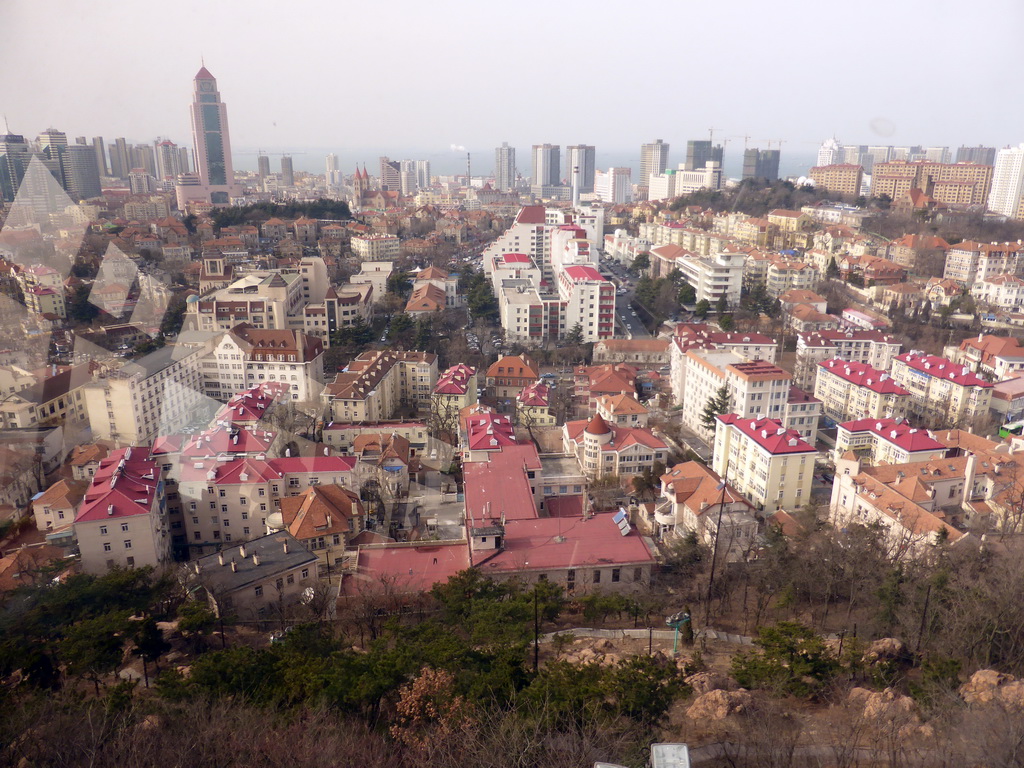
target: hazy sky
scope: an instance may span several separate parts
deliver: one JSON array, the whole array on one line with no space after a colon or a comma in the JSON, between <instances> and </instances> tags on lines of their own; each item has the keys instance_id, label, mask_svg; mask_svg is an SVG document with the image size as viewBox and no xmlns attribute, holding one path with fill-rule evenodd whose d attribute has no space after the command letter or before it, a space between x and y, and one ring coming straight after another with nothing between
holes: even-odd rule
<instances>
[{"instance_id":1,"label":"hazy sky","mask_svg":"<svg viewBox=\"0 0 1024 768\"><path fill-rule=\"evenodd\" d=\"M717 137L751 135L751 145L765 146L765 139L787 139L782 152L807 154L832 133L848 143L1003 146L1024 141L1024 115L1019 48L1024 15L1023 0L857 0L843 4L810 0L655 0L624 2L539 0L451 2L390 2L182 0L160 4L137 0L0 0L0 107L12 131L32 136L51 126L75 135L125 136L141 142L162 135L189 146L191 82L203 55L228 105L233 147L239 154L246 149L333 148L346 159L364 149L445 154L454 143L485 154L505 140L524 151L533 143L590 143L605 151L630 150L659 137L673 144L671 163L679 162L686 138L706 138L709 126L720 128Z\"/></svg>"}]
</instances>

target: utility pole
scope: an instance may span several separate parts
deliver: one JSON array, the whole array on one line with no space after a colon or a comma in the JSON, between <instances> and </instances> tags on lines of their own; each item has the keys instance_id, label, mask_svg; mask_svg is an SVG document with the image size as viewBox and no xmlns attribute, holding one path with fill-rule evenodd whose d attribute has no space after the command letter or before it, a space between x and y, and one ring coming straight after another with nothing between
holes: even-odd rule
<instances>
[{"instance_id":1,"label":"utility pole","mask_svg":"<svg viewBox=\"0 0 1024 768\"><path fill-rule=\"evenodd\" d=\"M727 478L728 463L726 463L720 488L722 492L720 499L714 544L713 545L711 567L706 599L704 623L705 628L708 626L710 618L711 603L717 554L720 536L721 526L727 487Z\"/></svg>"}]
</instances>

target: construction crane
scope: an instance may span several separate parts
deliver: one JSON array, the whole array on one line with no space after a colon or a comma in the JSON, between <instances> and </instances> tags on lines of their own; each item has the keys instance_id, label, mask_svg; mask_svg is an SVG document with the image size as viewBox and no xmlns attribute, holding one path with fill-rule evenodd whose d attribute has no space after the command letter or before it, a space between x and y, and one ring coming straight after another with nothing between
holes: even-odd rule
<instances>
[{"instance_id":1,"label":"construction crane","mask_svg":"<svg viewBox=\"0 0 1024 768\"><path fill-rule=\"evenodd\" d=\"M715 131L720 131L725 129L717 128L709 128L709 140L712 145L713 145L713 136Z\"/></svg>"},{"instance_id":2,"label":"construction crane","mask_svg":"<svg viewBox=\"0 0 1024 768\"><path fill-rule=\"evenodd\" d=\"M777 144L780 151L782 144L786 143L786 140L780 139L766 139L768 149L771 149L773 143Z\"/></svg>"},{"instance_id":3,"label":"construction crane","mask_svg":"<svg viewBox=\"0 0 1024 768\"><path fill-rule=\"evenodd\" d=\"M253 155L276 156L284 156L303 155L307 153L303 152L268 152L261 150L256 151L231 152L232 154L241 155Z\"/></svg>"},{"instance_id":4,"label":"construction crane","mask_svg":"<svg viewBox=\"0 0 1024 768\"><path fill-rule=\"evenodd\" d=\"M735 135L728 137L736 139L742 138L744 141L744 150L747 150L748 143L751 137L747 134L742 135Z\"/></svg>"}]
</instances>

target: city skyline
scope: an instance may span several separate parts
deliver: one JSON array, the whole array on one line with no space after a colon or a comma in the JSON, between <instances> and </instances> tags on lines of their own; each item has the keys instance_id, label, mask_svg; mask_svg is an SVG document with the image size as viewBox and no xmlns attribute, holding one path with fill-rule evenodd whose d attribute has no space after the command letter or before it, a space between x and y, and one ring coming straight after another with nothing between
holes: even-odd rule
<instances>
[{"instance_id":1,"label":"city skyline","mask_svg":"<svg viewBox=\"0 0 1024 768\"><path fill-rule=\"evenodd\" d=\"M172 34L173 25L146 29L126 2L109 2L75 19L74 32L43 24L37 5L15 0L6 8L5 39L0 62L9 71L37 58L43 46L53 55L9 87L3 107L12 132L34 136L52 125L75 135L132 136L137 142L167 135L181 143L191 127L180 105L188 98L187 83L204 59L231 105L234 146L302 151L310 147L374 148L415 144L441 152L453 143L489 154L503 139L517 147L582 140L611 152L636 148L656 135L679 147L719 126L723 137L751 134L751 146L765 147L767 139L786 139L783 155L835 134L847 142L939 145L982 144L1000 147L1019 143L1020 105L1005 97L1013 88L1012 32L1024 18L1024 9L1009 0L989 0L971 11L995 21L984 33L957 40L967 60L986 61L987 78L979 79L965 68L947 68L940 83L915 82L911 92L898 71L917 65L918 53L910 47L892 50L884 63L858 60L855 77L842 79L843 66L815 59L816 40L832 51L863 47L863 26L845 24L844 9L785 2L757 25L730 29L730 46L722 52L714 34L689 40L687 60L708 61L716 76L689 79L684 97L665 99L663 78L638 83L622 62L643 60L655 67L674 63L667 53L649 45L646 15L616 20L622 55L589 63L587 78L579 77L575 58L516 56L517 64L499 72L466 65L494 45L486 31L506 24L504 33L523 54L556 40L561 18L570 19L583 37L602 31L605 15L560 10L538 30L530 23L540 5L527 1L511 16L497 8L456 4L444 15L409 4L398 14L368 8L344 9L317 3L294 21L274 15L276 36L298 42L313 14L319 29L388 26L393 36L429 40L428 63L441 72L459 71L459 77L439 77L418 89L408 89L406 68L384 66L370 78L351 76L315 47L305 47L302 67L282 67L277 59L257 59L225 52L222 33L229 28L241 38L262 28L274 6L265 3L205 5L184 3L182 16L204 15L186 42ZM953 31L954 5L910 2L895 6L870 1L858 9L865 18L884 19L884 28L914 27L921 36L940 37ZM76 61L116 52L133 76L131 88L99 87ZM658 2L648 11L693 28L713 28L732 16L722 8L685 8ZM750 79L765 70L764 59L789 60L798 98L781 102L768 74L759 90ZM405 121L387 121L388 110L371 110L352 120L350 103L375 104L389 91L401 95L404 113L417 115L415 134ZM628 92L628 108L608 110L599 121L575 104ZM153 45L122 50L102 30L116 26L123 40L137 28ZM346 37L347 59L370 55L372 34ZM977 121L978 109L999 103L999 121ZM148 50L175 50L175 59L155 64ZM490 110L511 117L498 132L486 115ZM547 88L545 82L566 82L575 97L565 100L565 87ZM465 98L476 87L493 97ZM736 1L734 10L753 9L753 3ZM542 131L532 117L546 115ZM734 90L744 89L745 99L734 99ZM541 31L537 41L525 34Z\"/></svg>"}]
</instances>

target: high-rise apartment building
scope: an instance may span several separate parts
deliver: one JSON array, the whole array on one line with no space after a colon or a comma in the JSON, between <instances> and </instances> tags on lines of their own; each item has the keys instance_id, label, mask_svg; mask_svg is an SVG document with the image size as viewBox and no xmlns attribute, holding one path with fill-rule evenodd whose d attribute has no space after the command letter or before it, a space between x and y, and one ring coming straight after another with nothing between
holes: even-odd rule
<instances>
[{"instance_id":1,"label":"high-rise apartment building","mask_svg":"<svg viewBox=\"0 0 1024 768\"><path fill-rule=\"evenodd\" d=\"M111 166L111 175L115 177L125 179L132 169L128 152L128 146L125 138L121 137L115 139L114 146L110 154Z\"/></svg>"},{"instance_id":2,"label":"high-rise apartment building","mask_svg":"<svg viewBox=\"0 0 1024 768\"><path fill-rule=\"evenodd\" d=\"M400 191L403 196L410 196L415 194L417 187L415 162L411 160L402 160L400 163Z\"/></svg>"},{"instance_id":3,"label":"high-rise apartment building","mask_svg":"<svg viewBox=\"0 0 1024 768\"><path fill-rule=\"evenodd\" d=\"M257 155L258 171L258 175L262 181L271 175L270 167L270 160L269 156L261 152Z\"/></svg>"},{"instance_id":4,"label":"high-rise apartment building","mask_svg":"<svg viewBox=\"0 0 1024 768\"><path fill-rule=\"evenodd\" d=\"M595 191L602 202L617 204L629 201L631 182L631 168L612 167L607 172L597 171L595 182Z\"/></svg>"},{"instance_id":5,"label":"high-rise apartment building","mask_svg":"<svg viewBox=\"0 0 1024 768\"><path fill-rule=\"evenodd\" d=\"M158 177L158 166L155 152L152 146L143 144L134 146L129 148L129 156L132 169L141 168L145 170L148 174L154 177Z\"/></svg>"},{"instance_id":6,"label":"high-rise apartment building","mask_svg":"<svg viewBox=\"0 0 1024 768\"><path fill-rule=\"evenodd\" d=\"M823 166L815 166L810 169L809 175L817 187L824 189L831 193L852 197L860 195L863 172L862 168L859 164L840 163Z\"/></svg>"},{"instance_id":7,"label":"high-rise apartment building","mask_svg":"<svg viewBox=\"0 0 1024 768\"><path fill-rule=\"evenodd\" d=\"M886 195L893 201L907 194L912 189L919 189L941 203L959 205L984 205L988 197L993 171L992 167L970 163L953 164L926 161L908 162L901 160L875 164L871 179L871 191L873 196Z\"/></svg>"},{"instance_id":8,"label":"high-rise apartment building","mask_svg":"<svg viewBox=\"0 0 1024 768\"><path fill-rule=\"evenodd\" d=\"M567 146L566 157L570 183L580 194L594 193L595 176L596 150L594 146L584 145Z\"/></svg>"},{"instance_id":9,"label":"high-rise apartment building","mask_svg":"<svg viewBox=\"0 0 1024 768\"><path fill-rule=\"evenodd\" d=\"M338 158L335 153L329 153L325 159L325 180L328 187L340 186L341 182L341 173Z\"/></svg>"},{"instance_id":10,"label":"high-rise apartment building","mask_svg":"<svg viewBox=\"0 0 1024 768\"><path fill-rule=\"evenodd\" d=\"M294 186L294 175L293 162L290 155L283 155L281 158L281 185L288 187Z\"/></svg>"},{"instance_id":11,"label":"high-rise apartment building","mask_svg":"<svg viewBox=\"0 0 1024 768\"><path fill-rule=\"evenodd\" d=\"M744 149L742 179L754 179L769 182L777 181L780 156L780 150L761 150L754 148Z\"/></svg>"},{"instance_id":12,"label":"high-rise apartment building","mask_svg":"<svg viewBox=\"0 0 1024 768\"><path fill-rule=\"evenodd\" d=\"M996 149L992 147L979 146L975 147L962 146L958 148L955 161L957 163L967 162L994 166L996 159Z\"/></svg>"},{"instance_id":13,"label":"high-rise apartment building","mask_svg":"<svg viewBox=\"0 0 1024 768\"><path fill-rule=\"evenodd\" d=\"M821 167L834 165L840 163L842 154L841 145L835 137L833 137L824 141L818 151L816 166Z\"/></svg>"},{"instance_id":14,"label":"high-rise apartment building","mask_svg":"<svg viewBox=\"0 0 1024 768\"><path fill-rule=\"evenodd\" d=\"M79 201L99 196L102 193L95 152L92 146L76 144L65 147L63 162L66 189L73 200Z\"/></svg>"},{"instance_id":15,"label":"high-rise apartment building","mask_svg":"<svg viewBox=\"0 0 1024 768\"><path fill-rule=\"evenodd\" d=\"M194 97L191 109L193 136L199 185L178 185L178 208L183 210L189 200L201 200L220 205L229 204L232 197L238 196L241 190L234 180L226 105L221 99L214 76L203 66L194 78Z\"/></svg>"},{"instance_id":16,"label":"high-rise apartment building","mask_svg":"<svg viewBox=\"0 0 1024 768\"><path fill-rule=\"evenodd\" d=\"M495 184L497 189L502 192L507 192L513 189L515 185L516 163L516 151L514 147L510 147L507 142L503 142L502 146L495 149Z\"/></svg>"},{"instance_id":17,"label":"high-rise apartment building","mask_svg":"<svg viewBox=\"0 0 1024 768\"><path fill-rule=\"evenodd\" d=\"M988 205L989 210L1008 217L1017 218L1024 218L1024 142L1016 147L1002 149L997 152Z\"/></svg>"},{"instance_id":18,"label":"high-rise apartment building","mask_svg":"<svg viewBox=\"0 0 1024 768\"><path fill-rule=\"evenodd\" d=\"M186 171L180 167L180 154L179 149L175 143L168 140L156 144L157 178L162 179L176 179L178 175Z\"/></svg>"},{"instance_id":19,"label":"high-rise apartment building","mask_svg":"<svg viewBox=\"0 0 1024 768\"><path fill-rule=\"evenodd\" d=\"M107 162L106 153L103 137L99 136L92 139L92 145L96 159L97 169L100 176L110 176L109 167Z\"/></svg>"},{"instance_id":20,"label":"high-rise apartment building","mask_svg":"<svg viewBox=\"0 0 1024 768\"><path fill-rule=\"evenodd\" d=\"M560 145L543 144L532 146L532 186L557 186L561 184Z\"/></svg>"},{"instance_id":21,"label":"high-rise apartment building","mask_svg":"<svg viewBox=\"0 0 1024 768\"><path fill-rule=\"evenodd\" d=\"M692 140L687 142L687 153L683 170L691 171L704 169L708 162L717 162L721 168L723 161L723 147L719 145L713 145L710 140Z\"/></svg>"},{"instance_id":22,"label":"high-rise apartment building","mask_svg":"<svg viewBox=\"0 0 1024 768\"><path fill-rule=\"evenodd\" d=\"M427 189L431 184L431 176L430 161L426 160L414 160L416 177L416 185L418 189Z\"/></svg>"}]
</instances>

